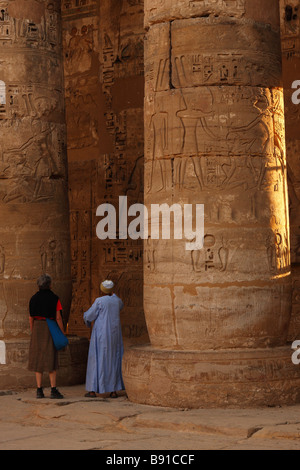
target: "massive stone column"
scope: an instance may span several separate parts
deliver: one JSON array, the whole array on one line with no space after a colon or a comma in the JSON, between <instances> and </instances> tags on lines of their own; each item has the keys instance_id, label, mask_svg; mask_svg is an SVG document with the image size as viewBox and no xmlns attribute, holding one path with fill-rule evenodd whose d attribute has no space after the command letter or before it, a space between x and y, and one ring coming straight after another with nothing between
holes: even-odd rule
<instances>
[{"instance_id":1,"label":"massive stone column","mask_svg":"<svg viewBox=\"0 0 300 470\"><path fill-rule=\"evenodd\" d=\"M71 294L69 244L69 220L66 167L66 129L65 125L61 36L59 1L11 0L0 2L0 191L0 338L6 349L5 366L1 367L1 385L11 378L10 383L20 383L12 370L20 365L26 367L29 328L28 315L28 304L30 297L37 289L36 280L41 273L46 272L53 277L55 291L60 296L64 309L65 320L67 320Z\"/></svg>"},{"instance_id":2,"label":"massive stone column","mask_svg":"<svg viewBox=\"0 0 300 470\"><path fill-rule=\"evenodd\" d=\"M281 79L281 60L278 4L272 0L198 1L179 0L173 1L145 0L145 23L147 28L145 70L146 74L145 117L145 199L149 209L151 204L205 204L205 228L204 245L201 250L189 251L185 249L186 240L149 240L145 243L144 280L144 305L151 346L132 349L125 354L124 375L128 396L132 401L165 406L247 406L267 404L292 403L298 399L299 371L291 362L291 350L286 344L291 311L291 279L283 98Z\"/></svg>"}]
</instances>

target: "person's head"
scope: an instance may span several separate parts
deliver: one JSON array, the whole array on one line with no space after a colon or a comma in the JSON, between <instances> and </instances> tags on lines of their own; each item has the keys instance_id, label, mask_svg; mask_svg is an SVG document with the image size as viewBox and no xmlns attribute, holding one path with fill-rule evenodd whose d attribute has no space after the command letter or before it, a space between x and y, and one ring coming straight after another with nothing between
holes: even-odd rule
<instances>
[{"instance_id":1,"label":"person's head","mask_svg":"<svg viewBox=\"0 0 300 470\"><path fill-rule=\"evenodd\" d=\"M113 291L114 285L113 281L109 280L106 280L101 283L100 288L103 293L107 295L112 295Z\"/></svg>"},{"instance_id":2,"label":"person's head","mask_svg":"<svg viewBox=\"0 0 300 470\"><path fill-rule=\"evenodd\" d=\"M43 274L38 278L37 283L39 290L46 290L51 288L52 279L51 278L48 274Z\"/></svg>"}]
</instances>

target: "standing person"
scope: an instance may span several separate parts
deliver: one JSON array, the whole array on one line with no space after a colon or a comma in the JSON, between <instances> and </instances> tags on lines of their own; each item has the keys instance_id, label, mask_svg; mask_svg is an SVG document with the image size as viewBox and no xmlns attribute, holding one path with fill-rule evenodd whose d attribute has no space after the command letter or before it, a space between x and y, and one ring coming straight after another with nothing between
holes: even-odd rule
<instances>
[{"instance_id":1,"label":"standing person","mask_svg":"<svg viewBox=\"0 0 300 470\"><path fill-rule=\"evenodd\" d=\"M89 328L92 322L94 322L90 343L86 377L86 397L96 397L96 393L110 393L110 398L118 398L117 390L124 390L124 385L122 377L123 342L120 319L120 312L123 308L123 303L119 297L113 293L114 283L107 280L102 282L100 287L104 296L97 298L89 310L84 313L84 321Z\"/></svg>"},{"instance_id":2,"label":"standing person","mask_svg":"<svg viewBox=\"0 0 300 470\"><path fill-rule=\"evenodd\" d=\"M52 292L51 287L52 279L48 274L42 274L37 281L39 290L30 300L29 305L31 337L29 352L29 358L28 369L35 372L37 387L37 398L44 398L44 394L42 384L42 380L43 372L48 372L51 386L51 393L50 397L54 399L59 399L64 397L56 387L56 372L58 368L58 353L55 348L47 323L46 318L56 320L61 330L64 331L61 313L62 309L61 303L58 296Z\"/></svg>"}]
</instances>

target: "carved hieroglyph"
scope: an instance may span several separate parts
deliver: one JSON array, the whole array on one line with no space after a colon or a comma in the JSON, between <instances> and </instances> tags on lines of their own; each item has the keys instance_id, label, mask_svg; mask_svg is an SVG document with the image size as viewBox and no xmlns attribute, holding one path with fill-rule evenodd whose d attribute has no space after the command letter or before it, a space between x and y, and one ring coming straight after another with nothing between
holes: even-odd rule
<instances>
[{"instance_id":1,"label":"carved hieroglyph","mask_svg":"<svg viewBox=\"0 0 300 470\"><path fill-rule=\"evenodd\" d=\"M60 297L64 308L64 315L68 315L71 294L70 287L69 224L66 179L66 131L64 117L63 84L59 1L14 0L0 2L0 126L1 132L0 155L0 328L3 335L17 335L28 330L28 304L30 297L36 290L36 278L45 271L52 276L54 281L53 287Z\"/></svg>"}]
</instances>

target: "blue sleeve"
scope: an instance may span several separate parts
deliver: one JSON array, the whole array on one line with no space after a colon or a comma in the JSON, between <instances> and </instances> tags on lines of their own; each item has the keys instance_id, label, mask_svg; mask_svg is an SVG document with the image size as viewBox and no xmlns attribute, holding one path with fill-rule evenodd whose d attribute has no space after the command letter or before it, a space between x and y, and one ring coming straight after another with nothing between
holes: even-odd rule
<instances>
[{"instance_id":1,"label":"blue sleeve","mask_svg":"<svg viewBox=\"0 0 300 470\"><path fill-rule=\"evenodd\" d=\"M90 308L90 309L85 312L83 317L85 324L89 327L90 327L92 322L95 321L98 316L100 311L101 311L101 302L99 302L99 299L96 299L96 300Z\"/></svg>"}]
</instances>

